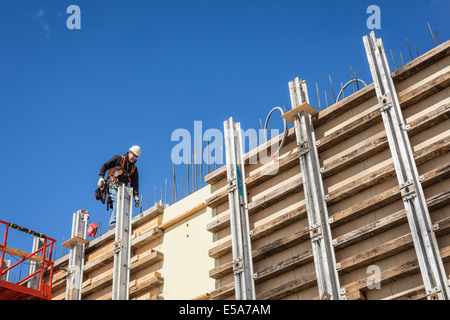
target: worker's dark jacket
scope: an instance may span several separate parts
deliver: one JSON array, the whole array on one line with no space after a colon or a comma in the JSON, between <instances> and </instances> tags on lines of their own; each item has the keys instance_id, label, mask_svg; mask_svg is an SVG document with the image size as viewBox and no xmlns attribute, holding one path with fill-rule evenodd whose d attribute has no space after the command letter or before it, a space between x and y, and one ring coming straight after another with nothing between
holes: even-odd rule
<instances>
[{"instance_id":1,"label":"worker's dark jacket","mask_svg":"<svg viewBox=\"0 0 450 320\"><path fill-rule=\"evenodd\" d=\"M105 173L110 169L114 168L119 165L122 159L122 155L115 155L110 159L103 164L99 172L99 177L104 177ZM130 177L131 182L131 186L133 190L134 195L139 195L139 177L138 173L137 166L134 172ZM132 171L132 164L129 162L128 157L128 152L123 156L125 157L125 161L124 168L128 173Z\"/></svg>"}]
</instances>

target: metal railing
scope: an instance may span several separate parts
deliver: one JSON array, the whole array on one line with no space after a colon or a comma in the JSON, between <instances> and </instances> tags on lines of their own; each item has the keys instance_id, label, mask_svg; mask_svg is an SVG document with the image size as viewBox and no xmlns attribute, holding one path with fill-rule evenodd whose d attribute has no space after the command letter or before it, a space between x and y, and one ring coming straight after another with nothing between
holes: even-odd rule
<instances>
[{"instance_id":1,"label":"metal railing","mask_svg":"<svg viewBox=\"0 0 450 320\"><path fill-rule=\"evenodd\" d=\"M0 298L8 299L12 300L16 299L35 298L40 298L50 300L51 296L53 272L53 261L51 260L52 254L56 240L46 236L44 234L0 220L0 224L5 224L5 230L3 240L3 244L0 244L1 257L0 261ZM30 234L43 239L43 245L38 249L30 253L15 249L7 246L9 227L22 232ZM5 278L8 272L27 261L34 261L36 265L35 271L30 273L26 276L18 281L14 283L6 280L1 280ZM3 268L6 254L21 258L14 264L4 269ZM26 285L34 276L38 276L38 282L37 289L30 288ZM48 277L46 282L44 279L44 272L48 271Z\"/></svg>"}]
</instances>

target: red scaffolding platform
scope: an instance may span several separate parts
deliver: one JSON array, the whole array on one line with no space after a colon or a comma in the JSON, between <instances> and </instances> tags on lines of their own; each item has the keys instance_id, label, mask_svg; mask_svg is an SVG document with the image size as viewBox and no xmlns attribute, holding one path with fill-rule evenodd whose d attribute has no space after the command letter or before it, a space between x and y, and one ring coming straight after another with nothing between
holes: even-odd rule
<instances>
[{"instance_id":1,"label":"red scaffolding platform","mask_svg":"<svg viewBox=\"0 0 450 320\"><path fill-rule=\"evenodd\" d=\"M5 231L3 239L3 244L0 244L1 257L0 262L0 300L35 300L39 299L50 300L52 296L53 261L51 259L54 245L57 241L40 233L0 220L0 224L5 224ZM38 237L44 239L44 243L42 247L31 253L26 252L7 246L7 242L9 227ZM27 261L32 261L36 263L36 270L22 279L14 283L7 280L8 272ZM21 258L18 262L4 269L5 254ZM38 275L38 289L29 288L27 285L31 278ZM48 279L44 282L44 272L48 271Z\"/></svg>"}]
</instances>

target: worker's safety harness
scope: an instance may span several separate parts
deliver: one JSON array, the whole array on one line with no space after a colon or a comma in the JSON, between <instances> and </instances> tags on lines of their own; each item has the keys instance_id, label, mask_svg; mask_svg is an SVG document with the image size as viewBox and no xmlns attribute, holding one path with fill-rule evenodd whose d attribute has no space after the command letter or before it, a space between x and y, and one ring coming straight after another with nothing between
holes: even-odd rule
<instances>
[{"instance_id":1,"label":"worker's safety harness","mask_svg":"<svg viewBox=\"0 0 450 320\"><path fill-rule=\"evenodd\" d=\"M130 178L136 170L136 166L132 163L132 168L130 173L128 173L124 167L125 165L125 156L122 156L119 165L113 168L109 169L107 179L107 184L112 184L112 185L120 183L123 183L127 185L131 183L131 179Z\"/></svg>"},{"instance_id":2,"label":"worker's safety harness","mask_svg":"<svg viewBox=\"0 0 450 320\"><path fill-rule=\"evenodd\" d=\"M131 183L131 179L130 178L132 174L136 171L136 166L132 163L132 168L129 174L125 168L125 156L122 156L120 163L116 167L109 169L107 177L107 182L95 191L95 196L97 200L101 200L103 204L107 201L107 211L110 207L112 210L113 206L111 197L106 195L109 193L108 188L108 184L112 189L117 189L118 185L123 183L123 184L127 185Z\"/></svg>"}]
</instances>

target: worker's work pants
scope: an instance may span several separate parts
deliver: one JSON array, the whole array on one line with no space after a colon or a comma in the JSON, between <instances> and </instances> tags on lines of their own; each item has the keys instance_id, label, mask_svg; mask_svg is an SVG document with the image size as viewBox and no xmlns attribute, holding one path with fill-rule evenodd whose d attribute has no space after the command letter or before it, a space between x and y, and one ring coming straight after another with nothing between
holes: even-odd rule
<instances>
[{"instance_id":1,"label":"worker's work pants","mask_svg":"<svg viewBox=\"0 0 450 320\"><path fill-rule=\"evenodd\" d=\"M109 229L114 228L116 224L117 203L118 196L118 192L117 187L113 188L110 184L109 189L109 193L113 202L113 208L110 216L109 225Z\"/></svg>"}]
</instances>

